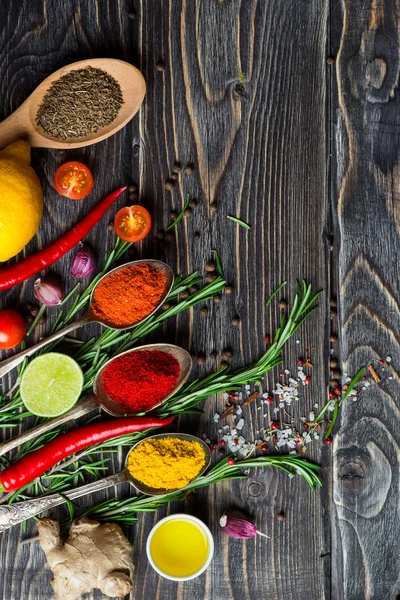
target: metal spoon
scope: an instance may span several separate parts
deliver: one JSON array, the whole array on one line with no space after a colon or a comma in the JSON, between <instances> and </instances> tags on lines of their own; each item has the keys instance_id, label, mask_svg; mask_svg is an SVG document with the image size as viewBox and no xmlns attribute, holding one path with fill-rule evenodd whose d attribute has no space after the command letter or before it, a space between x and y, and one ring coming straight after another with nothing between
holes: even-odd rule
<instances>
[{"instance_id":1,"label":"metal spoon","mask_svg":"<svg viewBox=\"0 0 400 600\"><path fill-rule=\"evenodd\" d=\"M127 462L129 455L137 445L137 444L129 450L124 469L113 475L69 491L63 492L63 495L55 494L17 503L10 505L0 505L0 533L44 511L64 503L66 497L72 500L127 481L139 491L145 494L161 496L176 490L161 491L152 489L144 486L132 478L126 467ZM192 435L175 433L177 434L159 434L145 439L150 439L164 437L169 437L191 441L195 441L201 444L205 454L205 462L199 473L188 485L194 481L203 474L208 467L211 459L211 453L209 448L204 441ZM186 486L180 490L186 489Z\"/></svg>"},{"instance_id":2,"label":"metal spoon","mask_svg":"<svg viewBox=\"0 0 400 600\"><path fill-rule=\"evenodd\" d=\"M93 386L94 393L76 405L69 411L25 432L17 437L0 444L0 456L30 440L35 438L52 429L66 422L74 420L100 407L112 416L122 417L123 416L133 416L138 413L129 411L106 394L103 388L102 381L102 374L109 364L121 356L143 350L156 350L170 354L179 362L180 370L179 377L172 391L151 409L153 410L167 401L171 396L177 392L186 381L191 371L192 365L192 360L190 354L181 347L173 345L160 343L160 344L145 345L129 350L118 355L106 362L96 375Z\"/></svg>"},{"instance_id":3,"label":"metal spoon","mask_svg":"<svg viewBox=\"0 0 400 600\"><path fill-rule=\"evenodd\" d=\"M0 124L0 149L19 139L25 139L34 147L43 147L63 149L77 148L93 144L105 139L115 133L128 123L138 111L142 103L146 90L145 80L139 70L127 62L115 59L103 58L98 58L79 61L63 67L52 74L42 82L19 108ZM104 127L97 132L84 137L62 140L50 136L36 124L36 115L44 96L54 81L71 71L85 68L89 66L103 70L113 77L120 85L123 98L123 104L116 118L108 126Z\"/></svg>"},{"instance_id":4,"label":"metal spoon","mask_svg":"<svg viewBox=\"0 0 400 600\"><path fill-rule=\"evenodd\" d=\"M85 316L69 325L33 346L1 362L0 363L0 378L1 378L23 361L26 356L30 356L36 353L37 351L60 338L91 322L97 322L111 329L118 330L122 330L129 329L138 325L158 310L165 300L169 293L172 287L174 279L173 273L169 266L161 261L150 259L144 259L126 263L110 271L101 278L93 289L91 294L90 303L92 302L94 294L99 284L110 275L122 269L132 266L146 263L158 270L163 271L166 281L165 288L161 298L154 310L141 320L134 323L128 327L119 327L98 318L93 314L90 308Z\"/></svg>"}]
</instances>

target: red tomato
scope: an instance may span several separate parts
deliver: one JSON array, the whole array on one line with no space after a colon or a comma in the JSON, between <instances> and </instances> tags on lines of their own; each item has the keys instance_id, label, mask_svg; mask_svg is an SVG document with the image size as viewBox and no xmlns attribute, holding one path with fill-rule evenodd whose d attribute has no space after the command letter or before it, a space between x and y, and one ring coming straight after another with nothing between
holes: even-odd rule
<instances>
[{"instance_id":1,"label":"red tomato","mask_svg":"<svg viewBox=\"0 0 400 600\"><path fill-rule=\"evenodd\" d=\"M62 164L55 173L54 178L54 185L58 193L71 199L76 200L82 199L88 195L94 186L93 176L89 168L80 162L73 161Z\"/></svg>"},{"instance_id":2,"label":"red tomato","mask_svg":"<svg viewBox=\"0 0 400 600\"><path fill-rule=\"evenodd\" d=\"M125 207L119 210L116 215L114 221L114 229L119 238L127 242L137 242L143 240L150 232L152 224L152 220L148 211L143 207L139 205L134 205L129 207Z\"/></svg>"},{"instance_id":3,"label":"red tomato","mask_svg":"<svg viewBox=\"0 0 400 600\"><path fill-rule=\"evenodd\" d=\"M26 335L26 323L22 316L16 311L9 309L0 310L0 349L7 350L19 345Z\"/></svg>"}]
</instances>

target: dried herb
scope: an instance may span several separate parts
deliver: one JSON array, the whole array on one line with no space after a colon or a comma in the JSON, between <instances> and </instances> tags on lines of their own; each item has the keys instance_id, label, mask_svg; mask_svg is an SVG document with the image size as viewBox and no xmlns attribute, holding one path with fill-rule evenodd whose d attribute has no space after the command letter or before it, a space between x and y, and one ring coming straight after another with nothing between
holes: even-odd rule
<instances>
[{"instance_id":1,"label":"dried herb","mask_svg":"<svg viewBox=\"0 0 400 600\"><path fill-rule=\"evenodd\" d=\"M53 83L45 95L36 115L36 123L48 134L56 138L63 139L82 137L95 133L112 122L118 114L123 103L123 98L120 86L114 78L103 70L90 67L71 71Z\"/></svg>"}]
</instances>

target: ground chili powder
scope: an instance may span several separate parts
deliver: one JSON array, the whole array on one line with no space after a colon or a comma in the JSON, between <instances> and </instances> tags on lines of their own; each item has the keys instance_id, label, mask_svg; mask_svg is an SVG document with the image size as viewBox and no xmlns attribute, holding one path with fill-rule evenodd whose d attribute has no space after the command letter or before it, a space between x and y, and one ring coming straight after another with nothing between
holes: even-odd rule
<instances>
[{"instance_id":1,"label":"ground chili powder","mask_svg":"<svg viewBox=\"0 0 400 600\"><path fill-rule=\"evenodd\" d=\"M122 328L132 326L150 314L161 300L166 284L166 279L163 271L156 269L147 263L143 263L119 269L102 280L95 289L91 305L91 309L95 317L113 326Z\"/></svg>"},{"instance_id":2,"label":"ground chili powder","mask_svg":"<svg viewBox=\"0 0 400 600\"><path fill-rule=\"evenodd\" d=\"M147 412L164 399L173 389L180 375L180 368L178 360L169 353L156 350L138 350L116 358L105 368L102 374L102 381L103 389L110 398L133 412Z\"/></svg>"}]
</instances>

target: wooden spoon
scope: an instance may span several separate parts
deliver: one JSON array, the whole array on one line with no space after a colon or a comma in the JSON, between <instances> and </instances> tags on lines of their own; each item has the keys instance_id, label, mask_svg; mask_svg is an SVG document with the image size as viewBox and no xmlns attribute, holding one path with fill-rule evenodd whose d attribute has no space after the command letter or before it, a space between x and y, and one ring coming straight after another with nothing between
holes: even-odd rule
<instances>
[{"instance_id":1,"label":"wooden spoon","mask_svg":"<svg viewBox=\"0 0 400 600\"><path fill-rule=\"evenodd\" d=\"M79 61L63 67L52 74L42 82L19 108L6 119L0 123L0 149L19 139L26 139L32 147L43 147L63 149L71 149L94 144L114 134L128 123L138 111L142 103L146 90L145 80L139 70L127 62L115 59L99 58ZM54 81L71 71L88 67L89 66L101 69L113 77L120 85L123 97L123 104L117 116L111 124L88 136L63 140L50 136L36 124L36 114L44 96Z\"/></svg>"}]
</instances>

